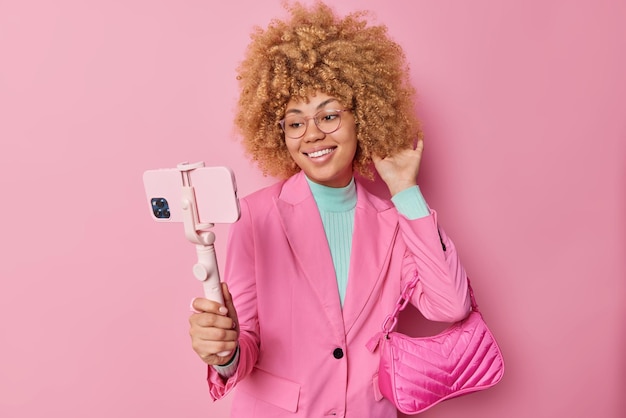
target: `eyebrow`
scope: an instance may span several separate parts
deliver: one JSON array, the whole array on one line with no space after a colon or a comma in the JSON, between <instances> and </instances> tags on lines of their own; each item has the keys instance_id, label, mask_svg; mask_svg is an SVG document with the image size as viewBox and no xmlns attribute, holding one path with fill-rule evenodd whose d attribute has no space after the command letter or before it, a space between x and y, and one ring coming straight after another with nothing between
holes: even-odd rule
<instances>
[{"instance_id":1,"label":"eyebrow","mask_svg":"<svg viewBox=\"0 0 626 418\"><path fill-rule=\"evenodd\" d=\"M339 101L335 98L330 98L320 103L316 108L317 111L321 110L324 107L328 104L334 101ZM285 112L285 115L292 113L302 114L303 112L299 109L290 109Z\"/></svg>"}]
</instances>

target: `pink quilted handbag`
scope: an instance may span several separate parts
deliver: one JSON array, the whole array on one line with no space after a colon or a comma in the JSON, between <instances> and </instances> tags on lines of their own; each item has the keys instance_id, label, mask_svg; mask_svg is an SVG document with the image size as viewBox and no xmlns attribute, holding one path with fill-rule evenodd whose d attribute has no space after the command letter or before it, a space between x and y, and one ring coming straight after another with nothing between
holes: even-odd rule
<instances>
[{"instance_id":1,"label":"pink quilted handbag","mask_svg":"<svg viewBox=\"0 0 626 418\"><path fill-rule=\"evenodd\" d=\"M378 383L381 394L395 404L398 410L406 414L415 414L426 410L445 400L465 394L486 389L495 385L501 380L504 370L504 363L500 349L478 310L471 286L469 287L472 306L472 311L467 318L452 325L440 334L430 337L412 338L393 330L397 324L399 312L405 308L414 290L417 280L417 272L415 278L406 285L394 311L384 321L382 329L366 346L373 352L380 346L380 362L378 376Z\"/></svg>"}]
</instances>

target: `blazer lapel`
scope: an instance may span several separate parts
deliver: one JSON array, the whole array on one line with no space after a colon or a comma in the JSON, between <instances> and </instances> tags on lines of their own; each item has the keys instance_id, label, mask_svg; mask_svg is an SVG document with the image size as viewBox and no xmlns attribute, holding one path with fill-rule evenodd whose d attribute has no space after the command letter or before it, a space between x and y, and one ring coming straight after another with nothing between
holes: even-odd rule
<instances>
[{"instance_id":1,"label":"blazer lapel","mask_svg":"<svg viewBox=\"0 0 626 418\"><path fill-rule=\"evenodd\" d=\"M299 173L286 181L280 195L275 202L284 232L293 251L293 255L299 264L309 284L314 290L316 295L338 336L343 340L345 334L343 324L341 307L332 257L317 206L303 173Z\"/></svg>"},{"instance_id":2,"label":"blazer lapel","mask_svg":"<svg viewBox=\"0 0 626 418\"><path fill-rule=\"evenodd\" d=\"M343 309L343 316L346 335L360 316L373 295L377 294L376 289L382 285L384 273L390 258L389 254L394 244L398 228L397 212L391 203L377 198L368 192L361 183L357 181L357 202L352 243L350 268L346 296Z\"/></svg>"}]
</instances>

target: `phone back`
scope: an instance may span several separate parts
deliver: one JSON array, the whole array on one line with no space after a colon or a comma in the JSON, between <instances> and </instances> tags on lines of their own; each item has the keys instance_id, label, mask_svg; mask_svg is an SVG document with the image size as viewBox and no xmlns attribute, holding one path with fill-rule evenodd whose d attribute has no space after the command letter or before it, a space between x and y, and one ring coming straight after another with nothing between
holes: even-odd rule
<instances>
[{"instance_id":1,"label":"phone back","mask_svg":"<svg viewBox=\"0 0 626 418\"><path fill-rule=\"evenodd\" d=\"M234 173L228 167L218 166L211 167L200 167L189 171L190 186L193 186L198 210L199 222L204 223L235 223L239 218L240 212ZM183 173L176 168L148 170L144 172L143 179L147 200L153 219L160 222L183 222L182 210L183 190Z\"/></svg>"}]
</instances>

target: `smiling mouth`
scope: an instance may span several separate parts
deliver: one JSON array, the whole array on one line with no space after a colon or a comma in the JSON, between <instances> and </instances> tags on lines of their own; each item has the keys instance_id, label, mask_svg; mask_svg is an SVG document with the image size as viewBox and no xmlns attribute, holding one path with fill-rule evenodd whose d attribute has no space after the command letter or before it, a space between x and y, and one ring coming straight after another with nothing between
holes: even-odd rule
<instances>
[{"instance_id":1,"label":"smiling mouth","mask_svg":"<svg viewBox=\"0 0 626 418\"><path fill-rule=\"evenodd\" d=\"M317 158L328 154L333 152L336 149L334 148L328 148L322 150L316 151L309 153L303 153L306 155L311 158Z\"/></svg>"}]
</instances>

